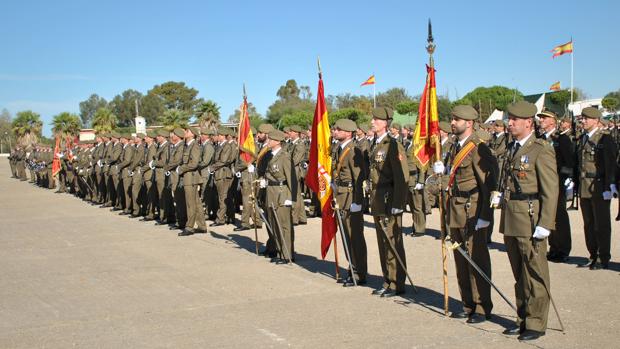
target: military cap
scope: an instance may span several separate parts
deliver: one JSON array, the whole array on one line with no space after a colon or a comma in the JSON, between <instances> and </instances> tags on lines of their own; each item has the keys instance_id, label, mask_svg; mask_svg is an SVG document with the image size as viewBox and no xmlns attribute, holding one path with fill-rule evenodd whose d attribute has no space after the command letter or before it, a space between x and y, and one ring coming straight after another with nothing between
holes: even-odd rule
<instances>
[{"instance_id":1,"label":"military cap","mask_svg":"<svg viewBox=\"0 0 620 349\"><path fill-rule=\"evenodd\" d=\"M600 121L601 124L606 127L609 125L610 121L609 119L605 119L601 118Z\"/></svg>"},{"instance_id":2,"label":"military cap","mask_svg":"<svg viewBox=\"0 0 620 349\"><path fill-rule=\"evenodd\" d=\"M169 137L170 135L170 131L165 129L166 128L161 128L157 130L157 135L163 137Z\"/></svg>"},{"instance_id":3,"label":"military cap","mask_svg":"<svg viewBox=\"0 0 620 349\"><path fill-rule=\"evenodd\" d=\"M131 133L125 132L127 133L122 133L120 138L124 138L128 140L130 140L132 138Z\"/></svg>"},{"instance_id":4,"label":"military cap","mask_svg":"<svg viewBox=\"0 0 620 349\"><path fill-rule=\"evenodd\" d=\"M200 132L198 128L194 127L190 127L192 126L186 128L196 137L199 137L200 136Z\"/></svg>"},{"instance_id":5,"label":"military cap","mask_svg":"<svg viewBox=\"0 0 620 349\"><path fill-rule=\"evenodd\" d=\"M155 138L157 136L157 132L154 130L147 130L146 136L151 138Z\"/></svg>"},{"instance_id":6,"label":"military cap","mask_svg":"<svg viewBox=\"0 0 620 349\"><path fill-rule=\"evenodd\" d=\"M137 133L135 137L140 139L144 140L144 139L146 135L142 133Z\"/></svg>"},{"instance_id":7,"label":"military cap","mask_svg":"<svg viewBox=\"0 0 620 349\"><path fill-rule=\"evenodd\" d=\"M334 127L343 131L351 132L355 132L357 130L357 126L354 121L347 119L340 119L338 120L337 120L334 126Z\"/></svg>"},{"instance_id":8,"label":"military cap","mask_svg":"<svg viewBox=\"0 0 620 349\"><path fill-rule=\"evenodd\" d=\"M602 116L602 114L597 108L593 107L587 107L582 110L581 115L584 117L594 119L600 119Z\"/></svg>"},{"instance_id":9,"label":"military cap","mask_svg":"<svg viewBox=\"0 0 620 349\"><path fill-rule=\"evenodd\" d=\"M365 124L358 124L358 128L363 132L366 133L369 131L369 126Z\"/></svg>"},{"instance_id":10,"label":"military cap","mask_svg":"<svg viewBox=\"0 0 620 349\"><path fill-rule=\"evenodd\" d=\"M274 129L274 130L269 133L269 138L276 141L284 141L286 137L285 133L283 131L277 130Z\"/></svg>"},{"instance_id":11,"label":"military cap","mask_svg":"<svg viewBox=\"0 0 620 349\"><path fill-rule=\"evenodd\" d=\"M293 125L289 127L289 130L295 132L300 133L304 131L302 127L298 125Z\"/></svg>"},{"instance_id":12,"label":"military cap","mask_svg":"<svg viewBox=\"0 0 620 349\"><path fill-rule=\"evenodd\" d=\"M110 133L110 137L113 138L117 138L117 139L121 137L121 136L118 132L114 131Z\"/></svg>"},{"instance_id":13,"label":"military cap","mask_svg":"<svg viewBox=\"0 0 620 349\"><path fill-rule=\"evenodd\" d=\"M507 110L508 114L513 117L525 119L532 118L536 114L537 110L536 106L532 103L525 101L521 101L508 105Z\"/></svg>"},{"instance_id":14,"label":"military cap","mask_svg":"<svg viewBox=\"0 0 620 349\"><path fill-rule=\"evenodd\" d=\"M496 120L493 124L496 126L500 126L504 127L506 126L504 121L502 120Z\"/></svg>"},{"instance_id":15,"label":"military cap","mask_svg":"<svg viewBox=\"0 0 620 349\"><path fill-rule=\"evenodd\" d=\"M288 126L284 126L286 127L283 127L282 131L284 132L288 132L290 131L290 127Z\"/></svg>"},{"instance_id":16,"label":"military cap","mask_svg":"<svg viewBox=\"0 0 620 349\"><path fill-rule=\"evenodd\" d=\"M216 130L215 130L211 128L202 128L201 130L201 134L207 135L211 136L216 135Z\"/></svg>"},{"instance_id":17,"label":"military cap","mask_svg":"<svg viewBox=\"0 0 620 349\"><path fill-rule=\"evenodd\" d=\"M440 130L444 131L444 132L448 133L452 132L451 126L450 123L449 123L445 121L441 121L440 123L439 121L439 126Z\"/></svg>"},{"instance_id":18,"label":"military cap","mask_svg":"<svg viewBox=\"0 0 620 349\"><path fill-rule=\"evenodd\" d=\"M401 128L403 127L399 124L401 123L394 122L392 124L391 122L390 128L395 128L399 130L403 129Z\"/></svg>"},{"instance_id":19,"label":"military cap","mask_svg":"<svg viewBox=\"0 0 620 349\"><path fill-rule=\"evenodd\" d=\"M275 129L274 128L271 124L260 124L258 128L258 132L263 133L268 133Z\"/></svg>"},{"instance_id":20,"label":"military cap","mask_svg":"<svg viewBox=\"0 0 620 349\"><path fill-rule=\"evenodd\" d=\"M456 105L452 110L451 115L456 118L464 120L476 120L478 119L478 115L477 111L471 106L469 105Z\"/></svg>"},{"instance_id":21,"label":"military cap","mask_svg":"<svg viewBox=\"0 0 620 349\"><path fill-rule=\"evenodd\" d=\"M372 114L373 118L384 120L387 120L392 119L393 114L393 110L391 108L387 107L377 107L372 110Z\"/></svg>"},{"instance_id":22,"label":"military cap","mask_svg":"<svg viewBox=\"0 0 620 349\"><path fill-rule=\"evenodd\" d=\"M402 127L410 131L414 131L415 127L415 125L413 124L406 124Z\"/></svg>"},{"instance_id":23,"label":"military cap","mask_svg":"<svg viewBox=\"0 0 620 349\"><path fill-rule=\"evenodd\" d=\"M536 115L540 118L550 117L554 119L556 119L558 118L557 114L550 110L544 110L539 113Z\"/></svg>"},{"instance_id":24,"label":"military cap","mask_svg":"<svg viewBox=\"0 0 620 349\"><path fill-rule=\"evenodd\" d=\"M184 129L180 128L175 128L173 131L173 133L177 136L181 138L183 138L185 137L185 133Z\"/></svg>"}]
</instances>

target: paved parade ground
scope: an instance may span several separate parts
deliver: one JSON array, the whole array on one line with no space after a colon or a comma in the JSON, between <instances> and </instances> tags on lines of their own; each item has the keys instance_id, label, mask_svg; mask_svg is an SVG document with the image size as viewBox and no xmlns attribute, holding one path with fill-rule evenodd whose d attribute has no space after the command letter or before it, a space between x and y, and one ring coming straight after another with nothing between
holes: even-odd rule
<instances>
[{"instance_id":1,"label":"paved parade ground","mask_svg":"<svg viewBox=\"0 0 620 349\"><path fill-rule=\"evenodd\" d=\"M564 334L551 307L547 335L530 343L519 343L515 337L503 335L502 331L514 321L514 313L497 293L493 292L494 318L477 326L443 316L441 265L437 210L429 218L427 236L404 239L408 268L418 289L417 295L409 285L404 296L384 300L369 293L381 283L376 237L371 217L367 215L365 233L368 249L369 285L346 289L334 281L333 251L324 262L320 258L320 219L310 219L308 225L295 227L296 265L276 265L254 254L254 231L234 232L231 225L217 227L208 234L179 237L167 227L138 221L86 203L68 194L61 194L10 178L8 160L0 158L0 348L79 348L298 347L373 347L502 348L523 347L564 348L609 348L618 347L620 319L620 271L619 222L612 221L612 260L609 270L589 270L575 267L587 258L580 212L569 211L573 240L571 259L567 264L550 263L552 293L566 329ZM513 278L496 223L491 250L493 279L514 303ZM449 257L451 310L460 311L453 260ZM411 228L411 215L406 212L404 220L407 233ZM345 273L346 262L342 249L340 255L341 273ZM619 202L615 199L612 205L612 220L616 215ZM265 242L267 234L259 230L259 240Z\"/></svg>"}]
</instances>

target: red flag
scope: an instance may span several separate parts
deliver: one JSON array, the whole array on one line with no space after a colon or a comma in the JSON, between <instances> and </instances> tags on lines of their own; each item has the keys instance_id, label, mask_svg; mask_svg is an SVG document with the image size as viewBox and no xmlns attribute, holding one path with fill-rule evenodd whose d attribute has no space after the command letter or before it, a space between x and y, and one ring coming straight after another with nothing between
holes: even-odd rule
<instances>
[{"instance_id":1,"label":"red flag","mask_svg":"<svg viewBox=\"0 0 620 349\"><path fill-rule=\"evenodd\" d=\"M437 98L435 80L435 69L427 65L427 78L425 87L421 99L419 109L419 114L414 134L413 145L413 154L423 169L427 168L431 159L437 154L437 149L440 149L438 112L437 105Z\"/></svg>"},{"instance_id":2,"label":"red flag","mask_svg":"<svg viewBox=\"0 0 620 349\"><path fill-rule=\"evenodd\" d=\"M248 107L247 98L244 96L243 102L240 108L240 120L239 127L238 142L240 154L241 159L247 164L251 163L255 156L256 152L254 140L250 125L250 121L248 111Z\"/></svg>"},{"instance_id":3,"label":"red flag","mask_svg":"<svg viewBox=\"0 0 620 349\"><path fill-rule=\"evenodd\" d=\"M333 210L331 206L333 195L331 185L331 179L332 167L330 152L330 129L327 110L325 102L322 77L320 76L318 85L317 100L313 122L309 158L309 164L306 179L306 183L311 190L316 193L320 201L322 217L322 227L321 250L322 258L324 259L335 236L337 228Z\"/></svg>"},{"instance_id":4,"label":"red flag","mask_svg":"<svg viewBox=\"0 0 620 349\"><path fill-rule=\"evenodd\" d=\"M57 154L60 152L60 137L57 136L56 139L53 157L52 168L52 177L57 175L61 168L60 159Z\"/></svg>"}]
</instances>

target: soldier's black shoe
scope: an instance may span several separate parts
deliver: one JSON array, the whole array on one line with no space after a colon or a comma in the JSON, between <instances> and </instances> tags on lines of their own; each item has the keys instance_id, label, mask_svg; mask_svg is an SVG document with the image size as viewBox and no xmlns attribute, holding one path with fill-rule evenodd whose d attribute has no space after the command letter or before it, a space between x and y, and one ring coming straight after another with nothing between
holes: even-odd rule
<instances>
[{"instance_id":1,"label":"soldier's black shoe","mask_svg":"<svg viewBox=\"0 0 620 349\"><path fill-rule=\"evenodd\" d=\"M129 218L136 218L140 217L140 215L132 214L131 214Z\"/></svg>"},{"instance_id":2,"label":"soldier's black shoe","mask_svg":"<svg viewBox=\"0 0 620 349\"><path fill-rule=\"evenodd\" d=\"M481 323L485 321L486 321L486 317L484 315L476 313L472 313L466 321L467 323L474 324Z\"/></svg>"},{"instance_id":3,"label":"soldier's black shoe","mask_svg":"<svg viewBox=\"0 0 620 349\"><path fill-rule=\"evenodd\" d=\"M505 329L502 333L506 335L519 335L523 332L521 328L522 327L516 326L513 327Z\"/></svg>"},{"instance_id":4,"label":"soldier's black shoe","mask_svg":"<svg viewBox=\"0 0 620 349\"><path fill-rule=\"evenodd\" d=\"M522 341L535 340L539 338L540 337L545 335L545 332L541 332L532 330L525 330L519 335L518 339Z\"/></svg>"},{"instance_id":5,"label":"soldier's black shoe","mask_svg":"<svg viewBox=\"0 0 620 349\"><path fill-rule=\"evenodd\" d=\"M469 317L471 315L467 312L463 311L454 313L456 312L451 313L450 317L453 318L460 319L464 319Z\"/></svg>"},{"instance_id":6,"label":"soldier's black shoe","mask_svg":"<svg viewBox=\"0 0 620 349\"><path fill-rule=\"evenodd\" d=\"M215 222L213 223L212 223L208 226L221 226L225 225L225 223L221 223Z\"/></svg>"},{"instance_id":7,"label":"soldier's black shoe","mask_svg":"<svg viewBox=\"0 0 620 349\"><path fill-rule=\"evenodd\" d=\"M232 230L234 231L241 231L250 230L250 228L245 226L240 226L242 227L237 227Z\"/></svg>"},{"instance_id":8,"label":"soldier's black shoe","mask_svg":"<svg viewBox=\"0 0 620 349\"><path fill-rule=\"evenodd\" d=\"M300 221L299 224L302 225L307 225L307 222L305 221Z\"/></svg>"},{"instance_id":9,"label":"soldier's black shoe","mask_svg":"<svg viewBox=\"0 0 620 349\"><path fill-rule=\"evenodd\" d=\"M179 231L178 236L182 237L180 236L189 236L194 234L194 231L190 229L182 229L184 230L180 232Z\"/></svg>"},{"instance_id":10,"label":"soldier's black shoe","mask_svg":"<svg viewBox=\"0 0 620 349\"><path fill-rule=\"evenodd\" d=\"M602 265L599 263L595 261L596 262L591 263L589 267L590 270L598 270L602 268Z\"/></svg>"},{"instance_id":11,"label":"soldier's black shoe","mask_svg":"<svg viewBox=\"0 0 620 349\"><path fill-rule=\"evenodd\" d=\"M149 221L153 221L154 220L153 218L145 217L139 220L141 221L145 221L145 222ZM158 224L157 221L156 224Z\"/></svg>"},{"instance_id":12,"label":"soldier's black shoe","mask_svg":"<svg viewBox=\"0 0 620 349\"><path fill-rule=\"evenodd\" d=\"M596 259L588 259L588 261L584 263L578 264L577 266L578 268L582 268L591 267L591 265L596 264Z\"/></svg>"},{"instance_id":13,"label":"soldier's black shoe","mask_svg":"<svg viewBox=\"0 0 620 349\"><path fill-rule=\"evenodd\" d=\"M390 298L399 295L404 294L404 291L397 291L389 289L386 290L386 291L382 293L380 297L385 298Z\"/></svg>"},{"instance_id":14,"label":"soldier's black shoe","mask_svg":"<svg viewBox=\"0 0 620 349\"><path fill-rule=\"evenodd\" d=\"M600 265L601 268L604 269L609 269L609 263L607 262L601 262Z\"/></svg>"},{"instance_id":15,"label":"soldier's black shoe","mask_svg":"<svg viewBox=\"0 0 620 349\"><path fill-rule=\"evenodd\" d=\"M159 221L155 222L155 225L165 225L169 224L166 222Z\"/></svg>"},{"instance_id":16,"label":"soldier's black shoe","mask_svg":"<svg viewBox=\"0 0 620 349\"><path fill-rule=\"evenodd\" d=\"M126 212L122 211L124 212L120 212L119 215L123 216L126 215L130 215L130 213Z\"/></svg>"},{"instance_id":17,"label":"soldier's black shoe","mask_svg":"<svg viewBox=\"0 0 620 349\"><path fill-rule=\"evenodd\" d=\"M378 295L380 296L389 289L385 288L379 288L381 289L377 289L373 290L371 294L374 295Z\"/></svg>"},{"instance_id":18,"label":"soldier's black shoe","mask_svg":"<svg viewBox=\"0 0 620 349\"><path fill-rule=\"evenodd\" d=\"M350 287L355 286L355 285L354 281L352 277L349 277L344 280L343 281L343 287Z\"/></svg>"}]
</instances>

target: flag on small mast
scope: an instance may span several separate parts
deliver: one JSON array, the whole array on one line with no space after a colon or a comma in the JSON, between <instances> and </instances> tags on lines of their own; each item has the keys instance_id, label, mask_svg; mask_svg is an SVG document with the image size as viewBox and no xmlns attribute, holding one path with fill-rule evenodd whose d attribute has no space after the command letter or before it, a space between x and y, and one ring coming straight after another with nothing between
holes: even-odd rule
<instances>
[{"instance_id":1,"label":"flag on small mast","mask_svg":"<svg viewBox=\"0 0 620 349\"><path fill-rule=\"evenodd\" d=\"M562 45L557 46L551 51L553 54L552 58L562 55L566 53L572 53L573 51L573 44L572 39L571 41Z\"/></svg>"},{"instance_id":2,"label":"flag on small mast","mask_svg":"<svg viewBox=\"0 0 620 349\"><path fill-rule=\"evenodd\" d=\"M374 85L375 83L375 77L373 73L365 82L364 82L359 86Z\"/></svg>"},{"instance_id":3,"label":"flag on small mast","mask_svg":"<svg viewBox=\"0 0 620 349\"><path fill-rule=\"evenodd\" d=\"M247 97L245 94L245 87L244 90L244 96L243 101L240 107L240 116L239 127L238 140L240 155L241 159L247 164L252 162L256 154L255 144L253 134L250 125L250 121L248 112L248 108Z\"/></svg>"},{"instance_id":4,"label":"flag on small mast","mask_svg":"<svg viewBox=\"0 0 620 349\"><path fill-rule=\"evenodd\" d=\"M60 138L58 135L56 138L54 151L52 165L52 177L56 176L60 171L61 168L60 159L58 155L60 152Z\"/></svg>"},{"instance_id":5,"label":"flag on small mast","mask_svg":"<svg viewBox=\"0 0 620 349\"><path fill-rule=\"evenodd\" d=\"M432 158L437 155L437 150L440 149L438 112L437 107L437 98L435 80L435 69L427 64L427 75L426 84L421 99L419 109L419 116L416 125L413 141L413 155L423 169L428 168L429 163Z\"/></svg>"},{"instance_id":6,"label":"flag on small mast","mask_svg":"<svg viewBox=\"0 0 620 349\"><path fill-rule=\"evenodd\" d=\"M549 89L553 91L557 91L561 90L560 81L559 81L555 82L555 83L551 85Z\"/></svg>"},{"instance_id":7,"label":"flag on small mast","mask_svg":"<svg viewBox=\"0 0 620 349\"><path fill-rule=\"evenodd\" d=\"M306 183L311 190L316 193L320 202L322 218L321 253L323 260L329 250L331 242L334 238L336 233L336 222L331 204L333 197L331 185L332 160L330 154L330 129L327 109L325 102L323 80L320 72L317 95L317 100L312 127L311 141L310 146L308 171L306 177Z\"/></svg>"}]
</instances>

